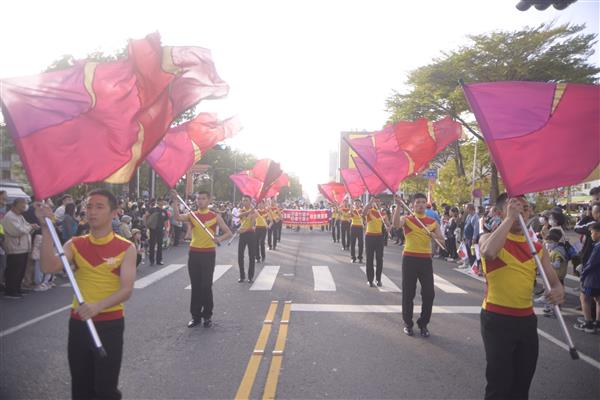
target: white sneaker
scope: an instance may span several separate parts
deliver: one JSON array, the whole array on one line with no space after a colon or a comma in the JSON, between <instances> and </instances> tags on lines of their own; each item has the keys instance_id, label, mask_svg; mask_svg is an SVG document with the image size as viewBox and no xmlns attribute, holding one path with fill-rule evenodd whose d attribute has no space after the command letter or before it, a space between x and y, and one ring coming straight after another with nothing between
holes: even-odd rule
<instances>
[{"instance_id":1,"label":"white sneaker","mask_svg":"<svg viewBox=\"0 0 600 400\"><path fill-rule=\"evenodd\" d=\"M35 292L42 292L48 290L48 287L46 285L42 284L32 287L34 288L31 289Z\"/></svg>"},{"instance_id":2,"label":"white sneaker","mask_svg":"<svg viewBox=\"0 0 600 400\"><path fill-rule=\"evenodd\" d=\"M543 303L545 302L545 298L544 296L540 296L540 297L534 299L533 301L536 303Z\"/></svg>"}]
</instances>

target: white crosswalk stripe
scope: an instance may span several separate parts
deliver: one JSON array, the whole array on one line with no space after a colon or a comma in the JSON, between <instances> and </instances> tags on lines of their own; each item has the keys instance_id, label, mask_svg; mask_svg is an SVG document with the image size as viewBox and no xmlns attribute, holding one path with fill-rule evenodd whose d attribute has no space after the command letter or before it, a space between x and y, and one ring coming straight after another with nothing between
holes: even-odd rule
<instances>
[{"instance_id":1,"label":"white crosswalk stripe","mask_svg":"<svg viewBox=\"0 0 600 400\"><path fill-rule=\"evenodd\" d=\"M214 283L228 271L232 266L233 265L216 265L213 277L213 283ZM191 289L191 285L189 285L185 287L186 291Z\"/></svg>"},{"instance_id":2,"label":"white crosswalk stripe","mask_svg":"<svg viewBox=\"0 0 600 400\"><path fill-rule=\"evenodd\" d=\"M382 287L378 287L379 291L382 292L394 292L398 293L402 290L392 281L384 274L382 272ZM362 266L364 267L360 267L362 271L366 274L366 266Z\"/></svg>"},{"instance_id":3,"label":"white crosswalk stripe","mask_svg":"<svg viewBox=\"0 0 600 400\"><path fill-rule=\"evenodd\" d=\"M175 272L187 264L171 264L167 266L134 282L134 288L138 289L142 289L167 276Z\"/></svg>"},{"instance_id":4,"label":"white crosswalk stripe","mask_svg":"<svg viewBox=\"0 0 600 400\"><path fill-rule=\"evenodd\" d=\"M434 274L434 285L446 293L453 293L466 294L467 292L459 287L451 283L445 279L436 274Z\"/></svg>"},{"instance_id":5,"label":"white crosswalk stripe","mask_svg":"<svg viewBox=\"0 0 600 400\"><path fill-rule=\"evenodd\" d=\"M328 266L312 266L314 281L314 291L336 291L336 285L333 279L333 277Z\"/></svg>"},{"instance_id":6,"label":"white crosswalk stripe","mask_svg":"<svg viewBox=\"0 0 600 400\"><path fill-rule=\"evenodd\" d=\"M279 272L280 266L264 266L255 280L253 284L250 288L251 291L267 291L272 290L275 281Z\"/></svg>"}]
</instances>

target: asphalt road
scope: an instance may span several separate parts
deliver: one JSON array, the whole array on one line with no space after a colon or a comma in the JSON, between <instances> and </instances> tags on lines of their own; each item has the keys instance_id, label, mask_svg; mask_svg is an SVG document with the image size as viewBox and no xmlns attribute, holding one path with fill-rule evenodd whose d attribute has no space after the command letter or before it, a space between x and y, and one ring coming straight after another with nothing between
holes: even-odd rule
<instances>
[{"instance_id":1,"label":"asphalt road","mask_svg":"<svg viewBox=\"0 0 600 400\"><path fill-rule=\"evenodd\" d=\"M435 259L436 291L430 338L408 337L402 333L401 304L401 248L391 243L385 250L384 271L385 277L383 289L367 287L363 264L350 264L349 254L333 243L328 233L302 231L298 233L285 230L277 251L268 251L265 265L258 264L255 284L238 283L237 243L219 248L214 289L215 302L214 327L187 329L189 299L186 245L166 250L164 267L139 266L135 292L126 305L125 345L120 387L126 399L221 399L239 396L303 399L329 398L416 399L460 399L483 398L485 361L479 325L479 313L484 287L483 281L456 269L456 264ZM0 299L0 398L69 398L70 380L66 356L67 310L72 295L70 287L64 286L40 293L33 293L20 300ZM572 361L560 343L565 341L556 320L539 316L540 355L530 394L533 399L600 399L600 335L570 330L576 345L585 360ZM565 318L570 328L576 320L576 280L568 279L569 293L565 307Z\"/></svg>"}]
</instances>

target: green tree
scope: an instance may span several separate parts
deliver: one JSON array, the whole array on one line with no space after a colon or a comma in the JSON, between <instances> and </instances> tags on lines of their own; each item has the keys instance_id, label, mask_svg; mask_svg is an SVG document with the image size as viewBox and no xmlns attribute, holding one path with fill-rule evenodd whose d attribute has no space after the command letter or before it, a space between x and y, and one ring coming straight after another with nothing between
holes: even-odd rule
<instances>
[{"instance_id":1,"label":"green tree","mask_svg":"<svg viewBox=\"0 0 600 400\"><path fill-rule=\"evenodd\" d=\"M407 93L396 92L387 99L387 109L390 113L390 121L424 117L435 120L448 115L461 123L465 129L478 139L482 139L479 128L470 111L458 81L462 79L467 82L508 81L506 80L587 83L597 83L600 69L590 62L597 40L597 34L583 34L584 25L565 24L558 26L551 24L542 24L533 28L527 27L516 32L498 31L485 34L468 36L470 43L450 52L444 52L430 64L418 68L410 73L406 82L409 88ZM438 157L443 158L453 157L458 177L466 175L465 162L459 149L459 144L455 143ZM492 201L497 197L500 188L496 166L490 163L490 190Z\"/></svg>"}]
</instances>

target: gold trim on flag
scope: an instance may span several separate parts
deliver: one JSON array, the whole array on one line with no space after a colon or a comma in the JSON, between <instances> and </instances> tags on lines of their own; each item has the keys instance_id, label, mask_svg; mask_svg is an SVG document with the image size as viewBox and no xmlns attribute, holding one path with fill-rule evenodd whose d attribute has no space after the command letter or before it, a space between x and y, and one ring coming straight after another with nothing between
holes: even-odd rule
<instances>
[{"instance_id":1,"label":"gold trim on flag","mask_svg":"<svg viewBox=\"0 0 600 400\"><path fill-rule=\"evenodd\" d=\"M414 173L414 166L415 164L413 160L410 156L406 151L403 151L407 158L409 162L408 174L410 175Z\"/></svg>"},{"instance_id":2,"label":"gold trim on flag","mask_svg":"<svg viewBox=\"0 0 600 400\"><path fill-rule=\"evenodd\" d=\"M600 180L600 162L596 167L586 178L581 181L583 182L587 182L596 180Z\"/></svg>"},{"instance_id":3,"label":"gold trim on flag","mask_svg":"<svg viewBox=\"0 0 600 400\"><path fill-rule=\"evenodd\" d=\"M95 93L93 87L93 81L95 73L95 70L98 64L97 62L87 62L84 67L84 84L87 91L90 96L91 100L91 107L89 108L94 108L96 103L96 98Z\"/></svg>"},{"instance_id":4,"label":"gold trim on flag","mask_svg":"<svg viewBox=\"0 0 600 400\"><path fill-rule=\"evenodd\" d=\"M551 114L553 114L561 99L565 91L566 87L566 83L557 83L555 89L554 97L552 107Z\"/></svg>"},{"instance_id":5,"label":"gold trim on flag","mask_svg":"<svg viewBox=\"0 0 600 400\"><path fill-rule=\"evenodd\" d=\"M144 140L144 128L142 124L138 120L138 139L134 144L131 149L132 154L130 159L127 163L114 173L105 180L105 182L110 183L127 183L130 179L134 172L138 162L141 157L142 151L142 147Z\"/></svg>"},{"instance_id":6,"label":"gold trim on flag","mask_svg":"<svg viewBox=\"0 0 600 400\"><path fill-rule=\"evenodd\" d=\"M202 152L198 145L193 141L191 141L194 151L194 164L201 160L202 155Z\"/></svg>"},{"instance_id":7,"label":"gold trim on flag","mask_svg":"<svg viewBox=\"0 0 600 400\"><path fill-rule=\"evenodd\" d=\"M434 126L432 121L428 121L427 124L427 130L430 136L434 142L437 142L437 139L435 133Z\"/></svg>"}]
</instances>

